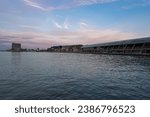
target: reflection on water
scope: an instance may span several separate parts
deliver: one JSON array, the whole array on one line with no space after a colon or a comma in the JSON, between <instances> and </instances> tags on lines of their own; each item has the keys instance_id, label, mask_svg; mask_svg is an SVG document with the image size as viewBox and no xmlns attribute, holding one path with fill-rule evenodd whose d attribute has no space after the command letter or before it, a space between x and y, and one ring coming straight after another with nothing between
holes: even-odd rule
<instances>
[{"instance_id":1,"label":"reflection on water","mask_svg":"<svg viewBox=\"0 0 150 117\"><path fill-rule=\"evenodd\" d=\"M150 99L150 57L131 56L111 55L80 54L62 53L17 53L1 52L0 55L0 99Z\"/></svg>"},{"instance_id":2,"label":"reflection on water","mask_svg":"<svg viewBox=\"0 0 150 117\"><path fill-rule=\"evenodd\" d=\"M11 55L11 63L12 65L16 65L16 66L20 65L21 61L21 53L19 52L12 52Z\"/></svg>"}]
</instances>

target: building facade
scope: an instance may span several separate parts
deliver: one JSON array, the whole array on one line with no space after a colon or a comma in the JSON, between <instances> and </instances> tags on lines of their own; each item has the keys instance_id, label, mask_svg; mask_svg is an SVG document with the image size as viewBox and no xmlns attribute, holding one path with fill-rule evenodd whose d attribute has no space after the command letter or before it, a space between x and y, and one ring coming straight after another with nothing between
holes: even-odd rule
<instances>
[{"instance_id":1,"label":"building facade","mask_svg":"<svg viewBox=\"0 0 150 117\"><path fill-rule=\"evenodd\" d=\"M146 37L144 38L133 39L127 40L119 41L104 43L89 45L84 45L82 48L82 52L89 53L107 54L120 54L137 55L150 55L150 37Z\"/></svg>"},{"instance_id":2,"label":"building facade","mask_svg":"<svg viewBox=\"0 0 150 117\"><path fill-rule=\"evenodd\" d=\"M12 49L10 49L14 52L20 52L21 50L21 44L19 43L12 43Z\"/></svg>"},{"instance_id":3,"label":"building facade","mask_svg":"<svg viewBox=\"0 0 150 117\"><path fill-rule=\"evenodd\" d=\"M54 46L50 48L47 49L47 51L54 52L81 52L81 49L82 45L64 45L62 46Z\"/></svg>"}]
</instances>

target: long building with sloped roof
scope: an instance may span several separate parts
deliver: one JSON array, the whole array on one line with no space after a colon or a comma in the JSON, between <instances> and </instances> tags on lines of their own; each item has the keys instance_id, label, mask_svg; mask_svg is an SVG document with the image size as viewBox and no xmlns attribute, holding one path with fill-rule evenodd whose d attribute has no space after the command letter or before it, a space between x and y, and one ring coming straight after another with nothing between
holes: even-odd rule
<instances>
[{"instance_id":1,"label":"long building with sloped roof","mask_svg":"<svg viewBox=\"0 0 150 117\"><path fill-rule=\"evenodd\" d=\"M128 40L118 41L103 43L88 45L86 45L82 46L82 51L86 53L93 53L110 54L122 54L139 55L150 55L150 37L146 37L142 38L132 39Z\"/></svg>"}]
</instances>

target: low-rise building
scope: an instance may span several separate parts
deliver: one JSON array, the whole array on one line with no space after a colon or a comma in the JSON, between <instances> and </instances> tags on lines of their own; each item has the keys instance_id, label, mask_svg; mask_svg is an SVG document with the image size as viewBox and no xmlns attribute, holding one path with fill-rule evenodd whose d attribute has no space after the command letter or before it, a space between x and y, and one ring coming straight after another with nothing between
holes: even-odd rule
<instances>
[{"instance_id":1,"label":"low-rise building","mask_svg":"<svg viewBox=\"0 0 150 117\"><path fill-rule=\"evenodd\" d=\"M81 50L82 45L64 45L62 46L54 46L52 47L47 49L47 51L54 52L80 52Z\"/></svg>"}]
</instances>

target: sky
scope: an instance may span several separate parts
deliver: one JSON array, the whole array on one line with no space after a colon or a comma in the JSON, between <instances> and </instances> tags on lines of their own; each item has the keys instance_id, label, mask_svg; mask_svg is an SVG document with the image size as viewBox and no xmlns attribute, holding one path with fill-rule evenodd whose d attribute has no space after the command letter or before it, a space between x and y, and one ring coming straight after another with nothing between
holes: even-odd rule
<instances>
[{"instance_id":1,"label":"sky","mask_svg":"<svg viewBox=\"0 0 150 117\"><path fill-rule=\"evenodd\" d=\"M21 43L23 48L48 48L52 46L60 45L81 44L91 44L108 42L113 41L123 40L135 38L146 37L150 36L150 0L0 0L0 49L7 49L11 48L11 43L14 42Z\"/></svg>"}]
</instances>

